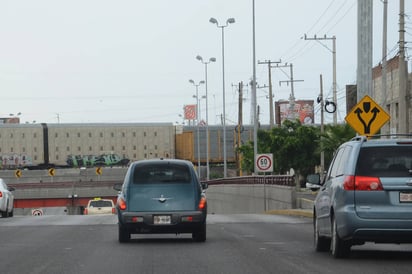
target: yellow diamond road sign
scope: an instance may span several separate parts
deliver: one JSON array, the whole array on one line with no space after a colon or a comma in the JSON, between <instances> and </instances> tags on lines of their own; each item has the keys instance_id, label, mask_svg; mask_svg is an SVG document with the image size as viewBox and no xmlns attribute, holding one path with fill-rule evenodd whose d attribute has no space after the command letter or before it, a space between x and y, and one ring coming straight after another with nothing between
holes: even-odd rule
<instances>
[{"instance_id":1,"label":"yellow diamond road sign","mask_svg":"<svg viewBox=\"0 0 412 274\"><path fill-rule=\"evenodd\" d=\"M22 171L19 169L18 168L15 172L15 176L16 178L20 178L22 175Z\"/></svg>"},{"instance_id":2,"label":"yellow diamond road sign","mask_svg":"<svg viewBox=\"0 0 412 274\"><path fill-rule=\"evenodd\" d=\"M96 170L96 175L102 175L102 168L101 167L97 167Z\"/></svg>"},{"instance_id":3,"label":"yellow diamond road sign","mask_svg":"<svg viewBox=\"0 0 412 274\"><path fill-rule=\"evenodd\" d=\"M390 119L390 115L381 107L370 97L366 95L347 115L345 119L350 126L357 132L361 135L373 135Z\"/></svg>"},{"instance_id":4,"label":"yellow diamond road sign","mask_svg":"<svg viewBox=\"0 0 412 274\"><path fill-rule=\"evenodd\" d=\"M49 176L54 176L55 174L55 169L54 168L50 168L49 170L48 168L48 172Z\"/></svg>"}]
</instances>

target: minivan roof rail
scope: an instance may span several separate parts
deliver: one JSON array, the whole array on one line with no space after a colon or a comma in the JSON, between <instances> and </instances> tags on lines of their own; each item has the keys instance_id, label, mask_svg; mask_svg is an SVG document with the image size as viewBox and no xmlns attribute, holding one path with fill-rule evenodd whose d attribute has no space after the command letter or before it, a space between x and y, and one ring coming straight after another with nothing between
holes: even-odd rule
<instances>
[{"instance_id":1,"label":"minivan roof rail","mask_svg":"<svg viewBox=\"0 0 412 274\"><path fill-rule=\"evenodd\" d=\"M395 139L399 137L405 137L412 138L412 133L408 134L405 134L400 133L396 134L379 134L367 136L367 138L373 138L390 137L391 139Z\"/></svg>"},{"instance_id":2,"label":"minivan roof rail","mask_svg":"<svg viewBox=\"0 0 412 274\"><path fill-rule=\"evenodd\" d=\"M364 136L358 135L360 136L356 136L351 139L351 141L360 141L365 142L367 141L367 137L365 136Z\"/></svg>"}]
</instances>

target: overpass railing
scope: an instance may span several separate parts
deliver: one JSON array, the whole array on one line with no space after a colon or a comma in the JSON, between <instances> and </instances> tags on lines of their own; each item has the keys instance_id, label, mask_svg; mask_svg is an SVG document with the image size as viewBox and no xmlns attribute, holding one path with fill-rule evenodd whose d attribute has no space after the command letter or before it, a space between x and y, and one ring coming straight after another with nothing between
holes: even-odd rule
<instances>
[{"instance_id":1,"label":"overpass railing","mask_svg":"<svg viewBox=\"0 0 412 274\"><path fill-rule=\"evenodd\" d=\"M274 185L289 186L293 187L296 185L295 180L295 175L256 175L254 176L249 176L235 177L215 179L207 181L208 185L236 184L241 185L247 184L254 185L264 184L269 185Z\"/></svg>"}]
</instances>

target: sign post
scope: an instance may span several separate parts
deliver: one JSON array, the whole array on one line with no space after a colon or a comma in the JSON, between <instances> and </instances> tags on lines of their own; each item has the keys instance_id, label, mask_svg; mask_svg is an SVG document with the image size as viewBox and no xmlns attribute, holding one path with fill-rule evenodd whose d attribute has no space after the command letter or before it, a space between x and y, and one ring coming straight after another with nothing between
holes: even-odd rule
<instances>
[{"instance_id":1,"label":"sign post","mask_svg":"<svg viewBox=\"0 0 412 274\"><path fill-rule=\"evenodd\" d=\"M255 167L257 172L265 172L263 173L269 172L273 172L273 154L257 154L256 157ZM263 188L264 194L264 209L266 212L267 208L267 203L266 184L266 178L264 178L264 185L263 183L264 190Z\"/></svg>"}]
</instances>

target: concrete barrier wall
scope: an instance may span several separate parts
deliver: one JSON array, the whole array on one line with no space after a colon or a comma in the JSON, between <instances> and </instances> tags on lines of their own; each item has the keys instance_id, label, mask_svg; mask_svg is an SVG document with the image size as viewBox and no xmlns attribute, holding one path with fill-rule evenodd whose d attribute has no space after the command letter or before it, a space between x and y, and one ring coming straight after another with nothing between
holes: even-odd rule
<instances>
[{"instance_id":1,"label":"concrete barrier wall","mask_svg":"<svg viewBox=\"0 0 412 274\"><path fill-rule=\"evenodd\" d=\"M272 185L226 185L211 185L206 191L208 202L208 213L225 214L248 213L262 213L269 210L278 209L288 209L296 207L296 194L295 187Z\"/></svg>"}]
</instances>

